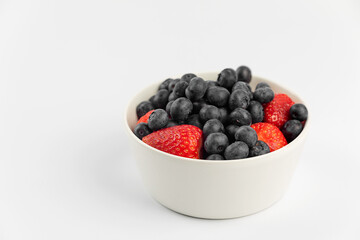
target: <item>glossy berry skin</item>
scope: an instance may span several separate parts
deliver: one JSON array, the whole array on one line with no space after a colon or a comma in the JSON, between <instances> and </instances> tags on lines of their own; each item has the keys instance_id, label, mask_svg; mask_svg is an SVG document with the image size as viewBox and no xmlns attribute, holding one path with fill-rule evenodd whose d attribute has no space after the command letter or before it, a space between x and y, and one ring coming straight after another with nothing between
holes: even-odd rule
<instances>
[{"instance_id":1,"label":"glossy berry skin","mask_svg":"<svg viewBox=\"0 0 360 240\"><path fill-rule=\"evenodd\" d=\"M180 124L172 120L169 120L168 123L165 128L169 128L170 127L179 125Z\"/></svg>"},{"instance_id":2,"label":"glossy berry skin","mask_svg":"<svg viewBox=\"0 0 360 240\"><path fill-rule=\"evenodd\" d=\"M175 100L172 100L168 102L165 109L169 116L170 116L170 112L171 106L174 101Z\"/></svg>"},{"instance_id":3,"label":"glossy berry skin","mask_svg":"<svg viewBox=\"0 0 360 240\"><path fill-rule=\"evenodd\" d=\"M206 93L206 98L210 104L214 105L218 107L222 107L227 105L230 94L230 92L225 88L224 87L212 86L213 87L209 87Z\"/></svg>"},{"instance_id":4,"label":"glossy berry skin","mask_svg":"<svg viewBox=\"0 0 360 240\"><path fill-rule=\"evenodd\" d=\"M166 111L162 109L155 109L150 115L148 121L148 126L152 131L156 131L162 128L166 127L167 124L169 120L169 117Z\"/></svg>"},{"instance_id":5,"label":"glossy berry skin","mask_svg":"<svg viewBox=\"0 0 360 240\"><path fill-rule=\"evenodd\" d=\"M142 122L144 123L148 123L148 121L149 117L154 110L155 109L151 110L144 115L138 120L137 124L138 124Z\"/></svg>"},{"instance_id":6,"label":"glossy berry skin","mask_svg":"<svg viewBox=\"0 0 360 240\"><path fill-rule=\"evenodd\" d=\"M199 112L200 120L204 123L209 120L212 119L216 119L220 120L221 118L221 114L219 108L215 107L217 106L209 105L205 105Z\"/></svg>"},{"instance_id":7,"label":"glossy berry skin","mask_svg":"<svg viewBox=\"0 0 360 240\"><path fill-rule=\"evenodd\" d=\"M259 82L256 86L255 90L261 88L265 87L269 87L270 89L270 85L265 82Z\"/></svg>"},{"instance_id":8,"label":"glossy berry skin","mask_svg":"<svg viewBox=\"0 0 360 240\"><path fill-rule=\"evenodd\" d=\"M201 108L207 105L206 101L203 99L201 99L199 100L191 103L193 103L193 113L200 113L198 112L202 109Z\"/></svg>"},{"instance_id":9,"label":"glossy berry skin","mask_svg":"<svg viewBox=\"0 0 360 240\"><path fill-rule=\"evenodd\" d=\"M230 109L233 110L239 107L245 109L247 108L250 102L250 98L248 92L245 91L241 89L238 89L234 91L230 95L228 103Z\"/></svg>"},{"instance_id":10,"label":"glossy berry skin","mask_svg":"<svg viewBox=\"0 0 360 240\"><path fill-rule=\"evenodd\" d=\"M227 108L223 107L221 108L219 108L220 114L220 120L225 126L228 122L229 114Z\"/></svg>"},{"instance_id":11,"label":"glossy berry skin","mask_svg":"<svg viewBox=\"0 0 360 240\"><path fill-rule=\"evenodd\" d=\"M247 157L249 153L249 148L247 144L241 141L235 141L226 148L224 154L225 159L228 160L242 159Z\"/></svg>"},{"instance_id":12,"label":"glossy berry skin","mask_svg":"<svg viewBox=\"0 0 360 240\"><path fill-rule=\"evenodd\" d=\"M241 126L245 125L250 126L252 122L251 115L248 111L242 108L235 108L229 115L229 122L236 125Z\"/></svg>"},{"instance_id":13,"label":"glossy berry skin","mask_svg":"<svg viewBox=\"0 0 360 240\"><path fill-rule=\"evenodd\" d=\"M195 101L199 100L205 95L207 88L207 84L202 78L198 77L195 77L191 79L188 86L185 91L185 94L187 98L193 101Z\"/></svg>"},{"instance_id":14,"label":"glossy berry skin","mask_svg":"<svg viewBox=\"0 0 360 240\"><path fill-rule=\"evenodd\" d=\"M285 122L289 120L290 118L289 110L294 103L290 97L285 94L275 94L274 98L271 102L264 105L264 120L262 121L273 124L279 128L281 129Z\"/></svg>"},{"instance_id":15,"label":"glossy berry skin","mask_svg":"<svg viewBox=\"0 0 360 240\"><path fill-rule=\"evenodd\" d=\"M161 151L167 152L167 153L183 157L199 159L201 158L202 138L202 131L198 127L190 125L180 125L162 129L143 137L143 142Z\"/></svg>"},{"instance_id":16,"label":"glossy berry skin","mask_svg":"<svg viewBox=\"0 0 360 240\"><path fill-rule=\"evenodd\" d=\"M203 125L200 120L199 115L200 114L191 114L186 121L186 124L197 126L198 128L203 129Z\"/></svg>"},{"instance_id":17,"label":"glossy berry skin","mask_svg":"<svg viewBox=\"0 0 360 240\"><path fill-rule=\"evenodd\" d=\"M166 89L161 89L154 95L153 102L155 108L160 108L165 109L166 105L168 101L169 94L170 94L168 90Z\"/></svg>"},{"instance_id":18,"label":"glossy berry skin","mask_svg":"<svg viewBox=\"0 0 360 240\"><path fill-rule=\"evenodd\" d=\"M227 69L222 70L218 76L217 81L219 84L219 85L228 89L231 90L234 84L236 83L237 79L236 73L233 69L229 68L225 68Z\"/></svg>"},{"instance_id":19,"label":"glossy berry skin","mask_svg":"<svg viewBox=\"0 0 360 240\"><path fill-rule=\"evenodd\" d=\"M285 123L281 130L283 134L287 140L289 142L293 141L302 131L303 130L303 126L301 122L298 120L297 120L293 119L295 120L290 120Z\"/></svg>"},{"instance_id":20,"label":"glossy berry skin","mask_svg":"<svg viewBox=\"0 0 360 240\"><path fill-rule=\"evenodd\" d=\"M206 138L209 134L217 132L221 132L224 133L225 131L224 125L222 124L220 120L216 119L209 119L204 125L202 131L203 129L203 135L205 140Z\"/></svg>"},{"instance_id":21,"label":"glossy berry skin","mask_svg":"<svg viewBox=\"0 0 360 240\"><path fill-rule=\"evenodd\" d=\"M261 123L256 123L250 126L256 131L256 132L258 136L258 140L260 140L266 143L269 147L271 152L279 149L287 145L287 141L280 129L275 126L275 125L269 123L259 122Z\"/></svg>"},{"instance_id":22,"label":"glossy berry skin","mask_svg":"<svg viewBox=\"0 0 360 240\"><path fill-rule=\"evenodd\" d=\"M153 105L150 101L143 101L139 103L136 108L136 112L138 119L142 117L144 115L151 110L155 109Z\"/></svg>"},{"instance_id":23,"label":"glossy berry skin","mask_svg":"<svg viewBox=\"0 0 360 240\"><path fill-rule=\"evenodd\" d=\"M192 102L188 99L184 97L182 97L175 99L170 108L170 113L171 119L178 121L185 121L188 117L192 111L193 107Z\"/></svg>"},{"instance_id":24,"label":"glossy berry skin","mask_svg":"<svg viewBox=\"0 0 360 240\"><path fill-rule=\"evenodd\" d=\"M168 102L173 101L178 98L180 97L178 96L173 92L171 92L168 97Z\"/></svg>"},{"instance_id":25,"label":"glossy berry skin","mask_svg":"<svg viewBox=\"0 0 360 240\"><path fill-rule=\"evenodd\" d=\"M208 85L208 89L209 88L213 86L219 86L218 82L217 81L209 80L207 81L206 81Z\"/></svg>"},{"instance_id":26,"label":"glossy berry skin","mask_svg":"<svg viewBox=\"0 0 360 240\"><path fill-rule=\"evenodd\" d=\"M255 100L261 103L267 103L273 100L275 95L272 89L268 87L261 87L263 88L259 88L254 91L253 96L254 100Z\"/></svg>"},{"instance_id":27,"label":"glossy berry skin","mask_svg":"<svg viewBox=\"0 0 360 240\"><path fill-rule=\"evenodd\" d=\"M240 126L232 124L230 124L226 126L225 129L226 135L227 135L230 142L233 142L235 139L235 134L237 130Z\"/></svg>"},{"instance_id":28,"label":"glossy berry skin","mask_svg":"<svg viewBox=\"0 0 360 240\"><path fill-rule=\"evenodd\" d=\"M254 100L251 100L247 109L251 115L252 119L252 123L262 122L264 117L264 110L262 104Z\"/></svg>"},{"instance_id":29,"label":"glossy berry skin","mask_svg":"<svg viewBox=\"0 0 360 240\"><path fill-rule=\"evenodd\" d=\"M224 133L216 132L218 133L213 133L209 134L204 142L204 148L207 153L210 154L220 153L224 151L229 144L229 142L227 137Z\"/></svg>"},{"instance_id":30,"label":"glossy berry skin","mask_svg":"<svg viewBox=\"0 0 360 240\"><path fill-rule=\"evenodd\" d=\"M218 154L213 154L209 155L206 159L207 160L225 160L225 159L222 155Z\"/></svg>"},{"instance_id":31,"label":"glossy berry skin","mask_svg":"<svg viewBox=\"0 0 360 240\"><path fill-rule=\"evenodd\" d=\"M151 130L146 123L142 122L138 124L137 124L134 129L134 131L133 131L136 136L140 139L141 139L146 136L152 132Z\"/></svg>"},{"instance_id":32,"label":"glossy berry skin","mask_svg":"<svg viewBox=\"0 0 360 240\"><path fill-rule=\"evenodd\" d=\"M236 69L237 80L240 81L248 83L250 83L252 78L252 74L250 68L249 68L246 66L241 66Z\"/></svg>"},{"instance_id":33,"label":"glossy berry skin","mask_svg":"<svg viewBox=\"0 0 360 240\"><path fill-rule=\"evenodd\" d=\"M249 149L249 153L248 157L252 157L259 156L265 154L270 153L270 149L268 145L264 142L260 140L256 142L255 146L254 146Z\"/></svg>"},{"instance_id":34,"label":"glossy berry skin","mask_svg":"<svg viewBox=\"0 0 360 240\"><path fill-rule=\"evenodd\" d=\"M184 97L185 95L185 91L188 86L189 83L183 80L180 80L179 82L175 84L173 91L173 94L174 92L175 96L180 97Z\"/></svg>"},{"instance_id":35,"label":"glossy berry skin","mask_svg":"<svg viewBox=\"0 0 360 240\"><path fill-rule=\"evenodd\" d=\"M168 89L170 93L173 91L175 86L180 80L178 77L177 79L173 79L173 80L169 82Z\"/></svg>"},{"instance_id":36,"label":"glossy berry skin","mask_svg":"<svg viewBox=\"0 0 360 240\"><path fill-rule=\"evenodd\" d=\"M297 104L292 105L289 111L290 115L290 118L293 119L301 121L307 120L308 115L308 111L305 105L300 103L295 103Z\"/></svg>"},{"instance_id":37,"label":"glossy berry skin","mask_svg":"<svg viewBox=\"0 0 360 240\"><path fill-rule=\"evenodd\" d=\"M241 89L247 92L248 92L248 93L251 99L252 94L252 90L249 84L246 83L241 81L239 81L235 83L232 88L232 92L238 89Z\"/></svg>"},{"instance_id":38,"label":"glossy berry skin","mask_svg":"<svg viewBox=\"0 0 360 240\"><path fill-rule=\"evenodd\" d=\"M181 78L181 80L183 80L187 82L188 84L192 78L197 77L195 74L191 73L186 73L188 74L184 74Z\"/></svg>"},{"instance_id":39,"label":"glossy berry skin","mask_svg":"<svg viewBox=\"0 0 360 240\"><path fill-rule=\"evenodd\" d=\"M234 136L236 141L240 141L244 142L250 147L256 146L255 145L258 140L258 137L256 131L252 128L249 126L242 126L238 128Z\"/></svg>"},{"instance_id":40,"label":"glossy berry skin","mask_svg":"<svg viewBox=\"0 0 360 240\"><path fill-rule=\"evenodd\" d=\"M168 87L171 81L173 81L173 79L169 78L165 80L159 85L159 86L158 90L163 89L167 89L168 91Z\"/></svg>"}]
</instances>

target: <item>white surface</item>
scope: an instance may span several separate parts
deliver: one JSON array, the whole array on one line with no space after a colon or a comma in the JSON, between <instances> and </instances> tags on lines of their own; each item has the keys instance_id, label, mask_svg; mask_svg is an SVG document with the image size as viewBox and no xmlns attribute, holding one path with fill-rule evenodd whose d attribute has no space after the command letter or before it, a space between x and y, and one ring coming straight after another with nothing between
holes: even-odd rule
<instances>
[{"instance_id":1,"label":"white surface","mask_svg":"<svg viewBox=\"0 0 360 240\"><path fill-rule=\"evenodd\" d=\"M220 239L359 239L360 196L359 191L360 176L358 111L360 79L360 4L358 0L338 1L253 1L249 3L234 1L167 2L163 1L19 1L1 0L0 5L0 239ZM266 211L244 218L220 221L200 220L179 215L157 204L144 189L128 145L122 123L125 102L143 84L160 80L177 73L214 71L243 64L250 66L255 75L271 79L294 90L311 104L310 109L313 115L313 126L289 190L283 199Z\"/></svg>"}]
</instances>

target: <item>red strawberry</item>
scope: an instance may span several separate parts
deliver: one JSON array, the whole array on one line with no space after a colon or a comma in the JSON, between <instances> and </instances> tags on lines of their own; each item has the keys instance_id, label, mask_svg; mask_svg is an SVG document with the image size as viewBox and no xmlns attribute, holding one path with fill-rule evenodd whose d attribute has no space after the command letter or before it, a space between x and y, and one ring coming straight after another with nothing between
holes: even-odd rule
<instances>
[{"instance_id":1,"label":"red strawberry","mask_svg":"<svg viewBox=\"0 0 360 240\"><path fill-rule=\"evenodd\" d=\"M272 123L276 126L281 129L281 128L285 123L287 121L290 119L289 110L290 108L294 103L290 97L289 97L285 94L275 94L275 95L274 99L270 102L266 104L264 104L264 122Z\"/></svg>"},{"instance_id":2,"label":"red strawberry","mask_svg":"<svg viewBox=\"0 0 360 240\"><path fill-rule=\"evenodd\" d=\"M154 110L151 110L149 111L138 120L137 124L138 124L142 122L144 123L148 123L148 121L149 117Z\"/></svg>"},{"instance_id":3,"label":"red strawberry","mask_svg":"<svg viewBox=\"0 0 360 240\"><path fill-rule=\"evenodd\" d=\"M287 141L282 133L279 128L278 129L275 125L268 123L261 122L253 124L250 126L256 131L258 136L258 140L264 141L269 147L271 152L279 149L286 145L287 145Z\"/></svg>"},{"instance_id":4,"label":"red strawberry","mask_svg":"<svg viewBox=\"0 0 360 240\"><path fill-rule=\"evenodd\" d=\"M158 130L142 138L142 141L151 146L157 149L165 152L183 157L200 159L201 155L202 141L202 130L196 126L190 125L180 125Z\"/></svg>"}]
</instances>

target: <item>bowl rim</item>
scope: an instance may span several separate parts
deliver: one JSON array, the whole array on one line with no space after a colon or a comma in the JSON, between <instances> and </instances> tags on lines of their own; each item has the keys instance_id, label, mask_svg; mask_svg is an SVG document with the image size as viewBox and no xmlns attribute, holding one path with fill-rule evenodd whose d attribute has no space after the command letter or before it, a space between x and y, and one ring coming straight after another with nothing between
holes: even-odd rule
<instances>
[{"instance_id":1,"label":"bowl rim","mask_svg":"<svg viewBox=\"0 0 360 240\"><path fill-rule=\"evenodd\" d=\"M137 137L133 132L128 123L127 117L134 97L128 100L125 110L124 117L124 122L126 131L135 141L151 151L155 151L161 154L165 157L174 158L179 160L188 161L201 164L203 163L212 164L227 164L239 162L255 161L259 161L264 160L270 156L274 158L277 156L288 152L302 141L304 141L306 136L308 133L311 120L311 116L307 102L303 98L298 96L295 92L287 87L282 86L275 82L266 78L260 77L256 75L252 77L259 79L281 88L286 89L287 92L292 95L299 99L300 101L295 103L302 103L307 107L308 111L308 116L306 122L302 131L293 141L289 143L285 146L275 151L263 155L247 158L239 159L219 160L215 160L199 159L183 157L165 152L152 147L145 143ZM135 96L139 94L141 91L154 85L162 83L164 81L151 82L153 83L148 84L139 91L137 91ZM195 74L200 76L204 74L218 74L218 72L200 72Z\"/></svg>"}]
</instances>

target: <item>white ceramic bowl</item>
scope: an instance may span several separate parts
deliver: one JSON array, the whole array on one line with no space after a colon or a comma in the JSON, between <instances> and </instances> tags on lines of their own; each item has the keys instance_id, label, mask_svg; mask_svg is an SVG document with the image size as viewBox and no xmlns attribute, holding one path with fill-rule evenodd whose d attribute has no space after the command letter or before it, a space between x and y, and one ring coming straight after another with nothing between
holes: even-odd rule
<instances>
[{"instance_id":1,"label":"white ceramic bowl","mask_svg":"<svg viewBox=\"0 0 360 240\"><path fill-rule=\"evenodd\" d=\"M271 153L256 157L236 160L218 161L192 159L180 157L163 152L149 146L137 138L132 131L137 123L136 107L140 102L148 99L155 94L160 82L147 87L138 93L129 103L126 111L125 122L130 141L133 147L133 152L145 186L153 197L160 203L168 208L180 213L194 217L212 219L222 219L239 217L249 215L260 211L270 206L281 198L288 187L294 172L308 132L310 121L309 117L301 134L292 142L286 146ZM296 103L304 103L297 95L273 82L259 77L253 77L250 85L254 89L257 83L261 81L269 83L275 92L288 94ZM196 74L206 80L216 80L218 73Z\"/></svg>"}]
</instances>

